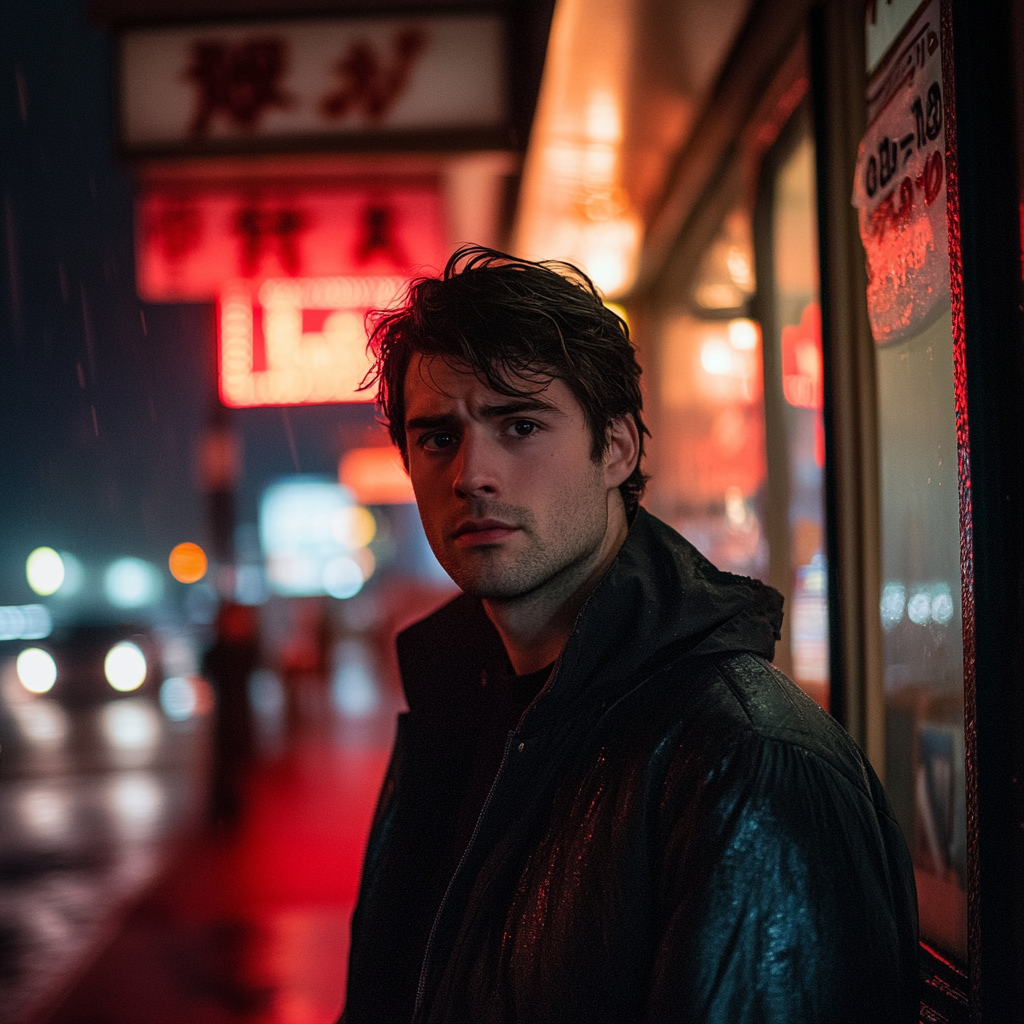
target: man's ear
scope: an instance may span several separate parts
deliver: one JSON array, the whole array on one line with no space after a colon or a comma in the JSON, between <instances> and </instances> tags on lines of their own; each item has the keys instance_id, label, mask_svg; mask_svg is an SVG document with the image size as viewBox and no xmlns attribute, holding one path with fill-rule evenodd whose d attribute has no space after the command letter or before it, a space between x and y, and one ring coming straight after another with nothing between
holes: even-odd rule
<instances>
[{"instance_id":1,"label":"man's ear","mask_svg":"<svg viewBox=\"0 0 1024 1024\"><path fill-rule=\"evenodd\" d=\"M606 433L606 447L603 458L604 475L606 486L610 488L617 488L629 477L636 467L639 458L640 448L639 432L634 417L627 414L613 419L609 424Z\"/></svg>"}]
</instances>

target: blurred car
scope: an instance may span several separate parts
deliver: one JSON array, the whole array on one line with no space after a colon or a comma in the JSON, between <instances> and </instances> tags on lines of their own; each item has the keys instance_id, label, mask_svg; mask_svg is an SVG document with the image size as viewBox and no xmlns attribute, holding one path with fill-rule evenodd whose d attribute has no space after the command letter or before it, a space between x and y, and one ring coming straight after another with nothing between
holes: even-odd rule
<instances>
[{"instance_id":1,"label":"blurred car","mask_svg":"<svg viewBox=\"0 0 1024 1024\"><path fill-rule=\"evenodd\" d=\"M56 631L43 640L4 642L2 654L15 655L14 669L18 682L30 694L45 694L64 703L89 703L106 700L125 694L139 694L157 698L163 677L159 643L147 627L135 625L82 624Z\"/></svg>"}]
</instances>

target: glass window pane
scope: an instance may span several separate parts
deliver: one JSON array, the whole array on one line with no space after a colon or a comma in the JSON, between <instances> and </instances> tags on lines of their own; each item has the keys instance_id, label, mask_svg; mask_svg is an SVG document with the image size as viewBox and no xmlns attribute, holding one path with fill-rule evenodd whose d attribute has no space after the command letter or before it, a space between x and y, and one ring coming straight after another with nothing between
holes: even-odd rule
<instances>
[{"instance_id":1,"label":"glass window pane","mask_svg":"<svg viewBox=\"0 0 1024 1024\"><path fill-rule=\"evenodd\" d=\"M933 324L915 336L876 350L881 449L883 560L883 589L880 605L884 634L887 790L913 854L918 888L922 937L966 958L966 822L964 778L963 673L958 482L951 319L948 309Z\"/></svg>"},{"instance_id":2,"label":"glass window pane","mask_svg":"<svg viewBox=\"0 0 1024 1024\"><path fill-rule=\"evenodd\" d=\"M774 351L767 386L777 392L770 398L779 414L769 419L769 445L782 452L772 463L772 514L786 517L773 531L773 583L783 588L788 612L776 660L806 692L827 709L829 705L829 625L824 503L824 452L822 344L819 298L815 152L808 115L801 109L782 144L785 157L777 166L771 186L772 228L772 325L766 325Z\"/></svg>"},{"instance_id":3,"label":"glass window pane","mask_svg":"<svg viewBox=\"0 0 1024 1024\"><path fill-rule=\"evenodd\" d=\"M680 292L679 306L665 312L660 328L657 407L658 420L652 446L657 465L646 503L723 570L767 579L768 551L763 528L766 473L763 396L763 373L760 326L746 316L746 304L754 288L752 239L749 213L739 208L729 213L699 259L694 280Z\"/></svg>"},{"instance_id":4,"label":"glass window pane","mask_svg":"<svg viewBox=\"0 0 1024 1024\"><path fill-rule=\"evenodd\" d=\"M853 192L868 269L867 305L876 352L881 471L883 583L879 609L882 621L886 710L886 784L892 803L914 857L922 939L967 959L966 845L963 662L957 436L947 234L945 123L939 2L935 0L918 9L874 73L868 88L868 126L860 150Z\"/></svg>"}]
</instances>

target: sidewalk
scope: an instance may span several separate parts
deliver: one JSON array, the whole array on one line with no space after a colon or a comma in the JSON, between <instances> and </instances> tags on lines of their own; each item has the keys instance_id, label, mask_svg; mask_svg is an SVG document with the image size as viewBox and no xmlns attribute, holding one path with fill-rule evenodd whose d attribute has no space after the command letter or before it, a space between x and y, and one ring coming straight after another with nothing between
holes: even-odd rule
<instances>
[{"instance_id":1,"label":"sidewalk","mask_svg":"<svg viewBox=\"0 0 1024 1024\"><path fill-rule=\"evenodd\" d=\"M308 737L281 759L259 765L248 783L246 809L234 833L203 835L191 843L159 886L135 909L116 938L64 1000L51 1021L58 1024L321 1024L335 1021L342 1004L347 963L350 917L356 896L363 849L389 752L391 723L347 735Z\"/></svg>"}]
</instances>

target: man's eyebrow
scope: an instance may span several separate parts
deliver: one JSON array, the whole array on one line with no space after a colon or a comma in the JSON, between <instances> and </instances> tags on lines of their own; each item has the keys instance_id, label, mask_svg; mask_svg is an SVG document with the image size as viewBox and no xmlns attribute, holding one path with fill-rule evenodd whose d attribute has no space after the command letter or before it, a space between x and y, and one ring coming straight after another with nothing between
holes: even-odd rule
<instances>
[{"instance_id":1,"label":"man's eyebrow","mask_svg":"<svg viewBox=\"0 0 1024 1024\"><path fill-rule=\"evenodd\" d=\"M416 417L407 421L405 430L429 429L436 428L453 427L457 424L457 420L453 415L447 414L432 416L424 416Z\"/></svg>"},{"instance_id":2,"label":"man's eyebrow","mask_svg":"<svg viewBox=\"0 0 1024 1024\"><path fill-rule=\"evenodd\" d=\"M481 407L480 414L486 418L495 418L527 412L560 412L555 405L535 396L512 400L507 403Z\"/></svg>"},{"instance_id":3,"label":"man's eyebrow","mask_svg":"<svg viewBox=\"0 0 1024 1024\"><path fill-rule=\"evenodd\" d=\"M556 406L537 397L519 398L506 403L484 406L479 411L481 417L489 419L530 412L540 412L559 413ZM415 417L407 421L405 430L416 430L453 428L458 425L458 418L451 414L441 414L433 416L423 416Z\"/></svg>"}]
</instances>

